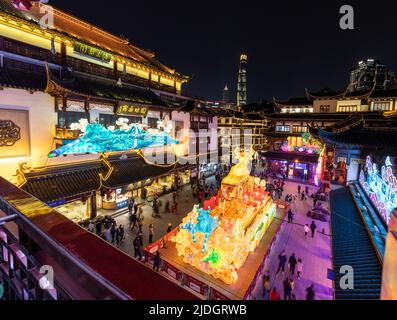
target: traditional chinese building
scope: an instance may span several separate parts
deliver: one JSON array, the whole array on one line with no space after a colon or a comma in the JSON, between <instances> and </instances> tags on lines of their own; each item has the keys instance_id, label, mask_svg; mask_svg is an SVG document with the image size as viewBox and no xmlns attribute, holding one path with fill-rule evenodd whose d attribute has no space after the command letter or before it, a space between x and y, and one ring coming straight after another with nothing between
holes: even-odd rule
<instances>
[{"instance_id":1,"label":"traditional chinese building","mask_svg":"<svg viewBox=\"0 0 397 320\"><path fill-rule=\"evenodd\" d=\"M75 207L64 209L70 212L82 212L77 221L95 216L95 211L105 206L102 198L119 199L108 206L116 210L126 204L126 195L148 197L163 190L169 190L176 181L188 182L190 177L189 162L185 161L184 165L177 165L175 155L165 155L161 166L150 165L136 153L115 153L108 158L96 153L74 154L51 158L47 156L49 151L75 140L83 133L77 125L82 121L98 123L108 128L116 127L118 119L122 118L130 124L139 124L150 130L157 128L160 122L172 127L170 136L179 139L191 128L191 115L186 105L195 105L198 100L182 95L182 86L190 78L166 66L157 60L155 54L136 46L127 39L115 35L58 9L35 2L29 11L16 10L8 0L0 0L0 125L5 141L0 141L0 175L20 186L51 206L66 205L70 202L78 203L80 208ZM212 116L199 119L210 128L217 125L216 117ZM49 28L43 29L41 23L44 14L53 14ZM217 139L213 139L208 150L216 148ZM100 174L107 178L105 183ZM182 153L188 155L188 149Z\"/></svg>"}]
</instances>

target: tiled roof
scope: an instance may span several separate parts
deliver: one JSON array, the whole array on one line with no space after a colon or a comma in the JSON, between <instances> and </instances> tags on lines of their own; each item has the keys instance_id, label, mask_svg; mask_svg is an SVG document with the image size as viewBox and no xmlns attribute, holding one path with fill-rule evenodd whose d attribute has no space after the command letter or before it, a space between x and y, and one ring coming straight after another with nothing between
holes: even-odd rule
<instances>
[{"instance_id":1,"label":"tiled roof","mask_svg":"<svg viewBox=\"0 0 397 320\"><path fill-rule=\"evenodd\" d=\"M110 52L118 54L131 59L145 66L151 67L168 74L179 78L188 79L188 77L179 74L172 69L164 65L156 59L154 53L140 48L132 44L126 39L112 34L98 27L72 15L62 11L52 6L54 17L53 21L54 25L51 31L91 45L99 47ZM1 0L0 11L4 14L13 16L20 21L23 19L25 23L35 26L39 24L34 21L38 21L43 15L40 11L42 3L33 2L33 7L28 11L15 10L10 4L10 0Z\"/></svg>"},{"instance_id":2,"label":"tiled roof","mask_svg":"<svg viewBox=\"0 0 397 320\"><path fill-rule=\"evenodd\" d=\"M44 72L44 68L42 74L35 73L24 71L15 70L6 68L0 68L0 87L6 87L13 88L24 89L32 91L44 91L47 82L45 73Z\"/></svg>"},{"instance_id":3,"label":"tiled roof","mask_svg":"<svg viewBox=\"0 0 397 320\"><path fill-rule=\"evenodd\" d=\"M274 102L278 105L292 106L311 105L313 105L312 104L311 100L307 97L293 97L286 101L280 101L275 98L274 97Z\"/></svg>"},{"instance_id":4,"label":"tiled roof","mask_svg":"<svg viewBox=\"0 0 397 320\"><path fill-rule=\"evenodd\" d=\"M48 203L63 199L72 198L98 190L101 186L99 174L105 174L108 170L99 160L88 163L70 164L66 165L49 167L31 172L26 174L27 183L21 188L43 202ZM121 160L119 155L108 159L113 168L113 171L109 179L103 182L103 187L113 188L120 187L159 176L169 173L176 168L185 168L185 166L177 164L165 167L153 165L148 163L140 156L134 154L129 155L127 159Z\"/></svg>"},{"instance_id":5,"label":"tiled roof","mask_svg":"<svg viewBox=\"0 0 397 320\"><path fill-rule=\"evenodd\" d=\"M392 89L388 90L376 90L371 93L370 97L373 98L392 98L397 98L397 89Z\"/></svg>"},{"instance_id":6,"label":"tiled roof","mask_svg":"<svg viewBox=\"0 0 397 320\"><path fill-rule=\"evenodd\" d=\"M139 88L131 85L125 84L117 85L117 81L104 78L83 76L82 74L72 73L68 73L67 77L60 79L51 74L51 79L57 84L66 89L78 94L88 95L89 96L94 97L138 103L159 106L167 106L167 104L160 99L154 92L148 89Z\"/></svg>"},{"instance_id":7,"label":"tiled roof","mask_svg":"<svg viewBox=\"0 0 397 320\"><path fill-rule=\"evenodd\" d=\"M133 183L152 178L166 174L171 171L175 169L175 166L169 166L165 167L148 164L142 157L136 155L124 160L118 159L114 159L110 161L114 169L109 179L102 184L106 187L113 188L124 186Z\"/></svg>"},{"instance_id":8,"label":"tiled roof","mask_svg":"<svg viewBox=\"0 0 397 320\"><path fill-rule=\"evenodd\" d=\"M24 190L42 201L46 203L53 201L74 197L92 192L100 187L100 182L99 173L104 171L104 167L99 162L92 165L86 165L83 167L75 165L71 165L66 167L58 167L50 168L28 174L26 174L27 182L22 188Z\"/></svg>"},{"instance_id":9,"label":"tiled roof","mask_svg":"<svg viewBox=\"0 0 397 320\"><path fill-rule=\"evenodd\" d=\"M329 143L346 145L353 146L380 147L392 148L392 149L396 150L397 146L397 129L381 128L355 128L342 132L338 133L334 133L326 131L322 129L318 129L318 134L321 139Z\"/></svg>"},{"instance_id":10,"label":"tiled roof","mask_svg":"<svg viewBox=\"0 0 397 320\"><path fill-rule=\"evenodd\" d=\"M311 98L327 98L325 97L334 98L332 97L336 98L345 94L346 90L347 89L339 90L333 90L329 88L324 88L319 91L315 92L314 92L307 90L306 89L307 95Z\"/></svg>"}]
</instances>

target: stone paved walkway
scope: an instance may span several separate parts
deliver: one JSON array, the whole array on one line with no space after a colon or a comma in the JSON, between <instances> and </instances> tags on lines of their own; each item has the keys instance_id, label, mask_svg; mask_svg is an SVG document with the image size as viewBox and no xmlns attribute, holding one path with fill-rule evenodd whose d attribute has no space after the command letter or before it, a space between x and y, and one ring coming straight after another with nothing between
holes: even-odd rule
<instances>
[{"instance_id":1,"label":"stone paved walkway","mask_svg":"<svg viewBox=\"0 0 397 320\"><path fill-rule=\"evenodd\" d=\"M286 263L286 273L276 275L278 264L278 256L281 251L285 249L288 259L294 252L297 259L302 259L304 266L301 278L298 280L296 274L292 277L294 281L294 293L297 300L302 300L306 299L306 293L305 289L313 283L316 294L315 300L329 300L333 299L332 281L327 279L327 271L331 266L331 243L329 222L315 221L317 227L317 231L313 239L310 234L305 238L304 231L304 225L312 222L311 218L307 217L306 213L312 207L313 203L312 199L308 198L305 202L298 199L291 206L293 212L295 216L292 224L284 223L268 260L265 266L265 272L268 272L272 286L275 286L282 299L284 292L282 282L289 276ZM286 182L283 195L292 193L296 194L298 183L290 182ZM263 294L262 279L259 280L254 291L254 297L258 300L263 300ZM310 190L310 194L317 190L314 186L309 186ZM323 202L323 205L329 208L328 203ZM302 188L305 185L301 184Z\"/></svg>"}]
</instances>

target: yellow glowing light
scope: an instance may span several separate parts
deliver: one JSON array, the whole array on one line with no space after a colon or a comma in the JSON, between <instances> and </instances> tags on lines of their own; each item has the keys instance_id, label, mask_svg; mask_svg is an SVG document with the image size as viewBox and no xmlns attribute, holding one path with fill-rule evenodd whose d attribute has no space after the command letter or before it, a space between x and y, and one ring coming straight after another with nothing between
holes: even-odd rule
<instances>
[{"instance_id":1,"label":"yellow glowing light","mask_svg":"<svg viewBox=\"0 0 397 320\"><path fill-rule=\"evenodd\" d=\"M199 210L197 206L183 219L180 230L172 240L175 244L179 256L183 257L183 261L208 274L228 284L236 283L238 276L238 271L245 262L249 254L255 250L274 218L276 209L271 198L266 191L266 182L250 175L250 171L247 167L251 154L241 152L238 156L239 163L232 168L228 176L223 179L220 192L219 204L211 210L210 215L220 223L210 234L204 252L205 234L201 232L194 232L196 240L194 243L192 231L186 228L187 225L193 226L198 224Z\"/></svg>"}]
</instances>

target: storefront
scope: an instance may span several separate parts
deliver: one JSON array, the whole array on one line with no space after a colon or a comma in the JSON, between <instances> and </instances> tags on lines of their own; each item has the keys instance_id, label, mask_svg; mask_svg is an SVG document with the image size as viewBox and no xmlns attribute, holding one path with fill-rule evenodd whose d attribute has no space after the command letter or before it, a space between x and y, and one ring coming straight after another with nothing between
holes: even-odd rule
<instances>
[{"instance_id":1,"label":"storefront","mask_svg":"<svg viewBox=\"0 0 397 320\"><path fill-rule=\"evenodd\" d=\"M313 163L308 163L302 162L298 160L293 161L279 160L270 160L270 172L287 178L292 178L308 180L313 180L316 174L317 164Z\"/></svg>"},{"instance_id":2,"label":"storefront","mask_svg":"<svg viewBox=\"0 0 397 320\"><path fill-rule=\"evenodd\" d=\"M315 154L298 153L294 152L271 151L267 152L261 152L261 160L267 163L267 168L266 173L271 176L276 176L280 178L293 179L301 179L313 182L315 182L315 178L317 173L317 168L319 157L319 155Z\"/></svg>"},{"instance_id":3,"label":"storefront","mask_svg":"<svg viewBox=\"0 0 397 320\"><path fill-rule=\"evenodd\" d=\"M104 190L103 195L101 198L102 200L102 205L101 207L106 210L117 210L122 209L128 206L129 200L128 194L124 192L122 188L119 188L115 189L108 189Z\"/></svg>"},{"instance_id":4,"label":"storefront","mask_svg":"<svg viewBox=\"0 0 397 320\"><path fill-rule=\"evenodd\" d=\"M215 163L208 163L206 164L201 164L200 167L200 178L206 178L211 176L216 175L219 165Z\"/></svg>"},{"instance_id":5,"label":"storefront","mask_svg":"<svg viewBox=\"0 0 397 320\"><path fill-rule=\"evenodd\" d=\"M82 195L82 196L66 199L62 199L48 202L47 205L55 209L66 217L74 222L78 223L92 218L92 199L91 195Z\"/></svg>"},{"instance_id":6,"label":"storefront","mask_svg":"<svg viewBox=\"0 0 397 320\"><path fill-rule=\"evenodd\" d=\"M180 187L189 183L190 183L190 169L184 170L178 171L177 175L174 173L144 180L130 184L126 186L112 189L103 189L101 193L97 195L97 208L111 211L109 210L116 210L122 209L128 206L129 199L134 198L137 203L139 199L144 200L152 201L154 196L160 196L172 192L175 188L177 182Z\"/></svg>"}]
</instances>

